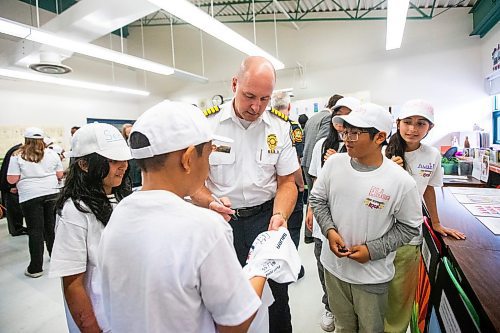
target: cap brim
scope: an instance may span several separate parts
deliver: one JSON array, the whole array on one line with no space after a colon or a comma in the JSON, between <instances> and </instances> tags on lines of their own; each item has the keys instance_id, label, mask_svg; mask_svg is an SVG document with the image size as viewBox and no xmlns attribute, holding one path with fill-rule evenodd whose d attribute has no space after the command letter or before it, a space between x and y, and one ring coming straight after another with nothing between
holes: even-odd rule
<instances>
[{"instance_id":1,"label":"cap brim","mask_svg":"<svg viewBox=\"0 0 500 333\"><path fill-rule=\"evenodd\" d=\"M417 112L411 112L411 110L408 112L401 112L398 116L398 118L399 120L407 118L414 116L419 116L424 118L429 121L429 122L434 123L434 121L433 119L429 119L429 116L421 112L415 111Z\"/></svg>"},{"instance_id":2,"label":"cap brim","mask_svg":"<svg viewBox=\"0 0 500 333\"><path fill-rule=\"evenodd\" d=\"M216 135L212 135L212 140L215 140L228 143L232 143L235 141L232 139L224 136Z\"/></svg>"},{"instance_id":3,"label":"cap brim","mask_svg":"<svg viewBox=\"0 0 500 333\"><path fill-rule=\"evenodd\" d=\"M111 149L105 150L98 152L98 154L109 159L117 161L127 161L133 158L132 157L130 150L127 146L127 149L123 148L124 149Z\"/></svg>"},{"instance_id":4,"label":"cap brim","mask_svg":"<svg viewBox=\"0 0 500 333\"><path fill-rule=\"evenodd\" d=\"M345 122L349 124L354 127L363 128L367 128L374 127L365 121L356 113L350 113L349 115L335 116L331 121L335 124L342 124L343 126L344 122Z\"/></svg>"}]
</instances>

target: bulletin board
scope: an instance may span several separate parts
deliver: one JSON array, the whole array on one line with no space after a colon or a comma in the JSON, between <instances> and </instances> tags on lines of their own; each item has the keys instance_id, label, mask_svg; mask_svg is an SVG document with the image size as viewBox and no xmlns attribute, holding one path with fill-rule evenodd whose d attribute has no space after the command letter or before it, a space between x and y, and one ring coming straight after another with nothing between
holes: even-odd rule
<instances>
[{"instance_id":1,"label":"bulletin board","mask_svg":"<svg viewBox=\"0 0 500 333\"><path fill-rule=\"evenodd\" d=\"M27 126L12 125L14 126L0 126L0 159L3 159L7 151L13 146L24 142L24 137L23 137L25 129L31 126L25 125ZM45 135L51 138L53 142L60 145L63 140L63 135L64 127L41 127L44 131Z\"/></svg>"}]
</instances>

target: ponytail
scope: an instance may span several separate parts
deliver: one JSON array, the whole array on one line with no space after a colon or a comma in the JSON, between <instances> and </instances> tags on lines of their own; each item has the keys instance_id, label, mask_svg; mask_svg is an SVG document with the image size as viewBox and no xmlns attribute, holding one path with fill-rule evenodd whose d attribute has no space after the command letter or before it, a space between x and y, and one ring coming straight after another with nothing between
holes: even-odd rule
<instances>
[{"instance_id":1,"label":"ponytail","mask_svg":"<svg viewBox=\"0 0 500 333\"><path fill-rule=\"evenodd\" d=\"M407 145L405 141L402 137L400 133L398 128L397 132L393 135L392 135L386 148L385 153L386 157L390 159L394 156L398 156L402 158L403 160L403 167L406 171L407 163L405 157L405 153Z\"/></svg>"}]
</instances>

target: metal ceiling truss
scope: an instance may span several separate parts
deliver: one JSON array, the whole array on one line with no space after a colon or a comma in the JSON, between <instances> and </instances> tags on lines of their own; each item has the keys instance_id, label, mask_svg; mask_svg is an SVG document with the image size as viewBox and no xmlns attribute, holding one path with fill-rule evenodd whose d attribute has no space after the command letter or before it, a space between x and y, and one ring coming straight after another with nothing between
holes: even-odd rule
<instances>
[{"instance_id":1,"label":"metal ceiling truss","mask_svg":"<svg viewBox=\"0 0 500 333\"><path fill-rule=\"evenodd\" d=\"M387 0L190 0L198 7L223 23L252 23L255 15L255 22L275 22L329 21L364 20L386 20ZM428 20L450 9L458 7L472 7L478 0L411 0L407 18L414 20ZM170 25L170 15L160 11L145 18L142 23L147 26L155 26ZM171 24L185 24L173 16ZM137 22L130 26L136 26L141 23Z\"/></svg>"}]
</instances>

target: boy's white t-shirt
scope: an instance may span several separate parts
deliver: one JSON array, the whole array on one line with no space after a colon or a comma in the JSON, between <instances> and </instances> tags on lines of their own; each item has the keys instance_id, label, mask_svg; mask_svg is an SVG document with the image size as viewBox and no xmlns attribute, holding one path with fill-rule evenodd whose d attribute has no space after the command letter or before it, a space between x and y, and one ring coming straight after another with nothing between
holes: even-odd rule
<instances>
[{"instance_id":1,"label":"boy's white t-shirt","mask_svg":"<svg viewBox=\"0 0 500 333\"><path fill-rule=\"evenodd\" d=\"M316 178L318 177L322 168L321 163L323 159L322 148L324 142L327 138L320 138L316 143L313 149L310 166L308 171L310 175ZM312 236L318 239L324 240L326 239L321 232L320 228L315 218L313 216L313 225ZM345 142L340 142L338 150L340 150L343 146Z\"/></svg>"},{"instance_id":2,"label":"boy's white t-shirt","mask_svg":"<svg viewBox=\"0 0 500 333\"><path fill-rule=\"evenodd\" d=\"M347 247L358 245L380 238L392 227L395 218L401 223L405 223L413 227L418 227L422 224L421 204L415 182L409 174L395 163L384 157L382 165L373 171L361 172L354 169L350 163L351 157L347 154L335 154L326 161L320 174L315 183L312 194L328 201L333 220ZM330 250L328 242L323 242L323 246L320 259L324 267L335 276L346 282L356 284L372 284L388 282L394 277L394 267L393 263L395 252L382 259L369 261L363 264L348 258L339 258Z\"/></svg>"},{"instance_id":3,"label":"boy's white t-shirt","mask_svg":"<svg viewBox=\"0 0 500 333\"><path fill-rule=\"evenodd\" d=\"M59 192L58 180L56 176L56 172L64 170L60 159L56 152L50 149L44 149L44 155L41 161L37 163L24 160L19 155L13 156L10 161L7 174L21 176L19 181L16 185L19 195L19 201L20 203L39 197L47 195L54 194Z\"/></svg>"},{"instance_id":4,"label":"boy's white t-shirt","mask_svg":"<svg viewBox=\"0 0 500 333\"><path fill-rule=\"evenodd\" d=\"M49 277L63 277L77 274L85 272L85 289L91 301L94 312L99 325L103 332L109 332L109 327L104 312L101 294L100 279L98 278L97 257L97 252L101 236L104 226L101 222L97 220L94 214L80 212L76 207L72 199L68 199L65 203L60 216L56 215L55 237L50 264ZM66 315L70 333L79 333L80 331L76 325L65 303ZM90 211L84 203L81 203L82 207Z\"/></svg>"},{"instance_id":5,"label":"boy's white t-shirt","mask_svg":"<svg viewBox=\"0 0 500 333\"><path fill-rule=\"evenodd\" d=\"M135 192L121 201L115 209L101 239L99 250L99 262L105 311L113 332L174 332L193 333L216 332L215 324L234 326L243 322L256 312L261 302L245 276L236 256L232 241L232 229L218 213L189 204L171 192L158 190Z\"/></svg>"}]
</instances>

